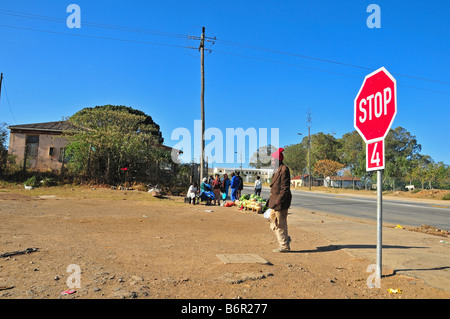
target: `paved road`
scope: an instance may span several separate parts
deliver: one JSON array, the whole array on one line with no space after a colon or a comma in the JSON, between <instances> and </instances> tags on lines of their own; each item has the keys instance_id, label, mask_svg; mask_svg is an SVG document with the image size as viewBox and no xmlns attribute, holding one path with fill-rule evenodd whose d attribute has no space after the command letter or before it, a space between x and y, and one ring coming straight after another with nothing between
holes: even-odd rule
<instances>
[{"instance_id":1,"label":"paved road","mask_svg":"<svg viewBox=\"0 0 450 319\"><path fill-rule=\"evenodd\" d=\"M307 191L292 190L293 197L292 206L300 208L309 209L312 211L319 211L348 216L355 218L363 218L372 220L376 220L376 209L377 203L376 198L367 198L348 195L332 194L314 193ZM383 223L398 224L406 226L414 226L429 225L446 230L450 230L450 205L446 204L433 204L393 200L389 199L383 198ZM262 195L263 198L268 198L270 192L269 188L263 188ZM245 186L243 193L252 193L253 189L249 186Z\"/></svg>"}]
</instances>

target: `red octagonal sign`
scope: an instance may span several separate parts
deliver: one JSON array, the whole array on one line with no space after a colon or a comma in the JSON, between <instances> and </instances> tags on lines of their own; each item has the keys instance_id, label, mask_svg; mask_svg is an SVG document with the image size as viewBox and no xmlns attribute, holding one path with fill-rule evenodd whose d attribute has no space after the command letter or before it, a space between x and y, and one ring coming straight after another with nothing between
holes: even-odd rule
<instances>
[{"instance_id":1,"label":"red octagonal sign","mask_svg":"<svg viewBox=\"0 0 450 319\"><path fill-rule=\"evenodd\" d=\"M397 113L397 98L396 81L392 75L383 67L366 76L362 85L354 101L354 126L366 143L370 143L384 139L388 133L390 128Z\"/></svg>"}]
</instances>

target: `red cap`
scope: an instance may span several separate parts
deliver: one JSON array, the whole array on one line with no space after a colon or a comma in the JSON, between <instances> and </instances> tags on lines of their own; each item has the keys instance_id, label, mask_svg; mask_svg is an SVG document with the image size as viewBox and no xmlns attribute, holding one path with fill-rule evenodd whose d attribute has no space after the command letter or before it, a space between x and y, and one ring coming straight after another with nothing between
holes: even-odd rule
<instances>
[{"instance_id":1,"label":"red cap","mask_svg":"<svg viewBox=\"0 0 450 319\"><path fill-rule=\"evenodd\" d=\"M283 161L284 157L282 153L284 150L283 148L279 148L278 150L271 154L272 157L278 160L279 160Z\"/></svg>"}]
</instances>

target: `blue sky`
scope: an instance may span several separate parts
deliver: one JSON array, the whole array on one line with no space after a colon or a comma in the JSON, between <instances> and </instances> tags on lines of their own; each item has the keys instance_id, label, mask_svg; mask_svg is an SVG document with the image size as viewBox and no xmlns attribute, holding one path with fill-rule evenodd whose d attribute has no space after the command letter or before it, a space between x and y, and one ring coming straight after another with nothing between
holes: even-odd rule
<instances>
[{"instance_id":1,"label":"blue sky","mask_svg":"<svg viewBox=\"0 0 450 319\"><path fill-rule=\"evenodd\" d=\"M217 39L205 59L206 89L205 93L206 127L217 127L225 133L225 128L279 128L279 142L281 146L300 142L299 132L307 135L306 115L309 109L312 115L311 132L335 133L336 139L353 130L353 101L366 75L383 66L397 79L398 111L392 127L402 126L418 138L423 153L448 164L450 156L449 146L450 66L450 34L448 24L449 1L383 1L379 0L313 1L204 1L72 0L10 1L0 0L0 71L5 74L0 105L0 121L11 125L59 120L87 107L106 104L127 105L149 114L160 125L166 145L173 146L179 141L171 141L171 134L177 128L184 127L193 132L195 120L200 120L200 59L198 51L186 47L198 47L198 41L188 39L182 35L200 36L202 26L206 26L206 35ZM69 29L65 21L70 14L65 9L74 2L81 8L81 29ZM381 10L381 28L367 28L367 5L377 3ZM91 23L128 27L163 32L132 32L110 28L94 28ZM247 150L244 158L247 163L250 155Z\"/></svg>"}]
</instances>

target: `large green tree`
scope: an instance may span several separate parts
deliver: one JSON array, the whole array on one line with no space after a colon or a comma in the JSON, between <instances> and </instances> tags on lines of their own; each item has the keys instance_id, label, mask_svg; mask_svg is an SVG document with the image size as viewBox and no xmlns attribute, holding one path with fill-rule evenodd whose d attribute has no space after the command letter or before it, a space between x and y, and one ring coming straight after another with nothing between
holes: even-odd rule
<instances>
[{"instance_id":1,"label":"large green tree","mask_svg":"<svg viewBox=\"0 0 450 319\"><path fill-rule=\"evenodd\" d=\"M327 159L334 161L339 161L339 151L340 145L338 140L331 134L327 134L320 132L311 136L311 166L314 166L316 162L320 160ZM302 142L303 143L309 138L305 137Z\"/></svg>"},{"instance_id":2,"label":"large green tree","mask_svg":"<svg viewBox=\"0 0 450 319\"><path fill-rule=\"evenodd\" d=\"M170 157L167 151L160 146L162 138L159 128L150 118L142 112L128 107L107 105L84 109L71 116L68 121L75 128L65 134L69 141L65 155L71 159L67 165L74 174L84 175L87 179L109 184L137 177L145 177L152 173L151 168L153 164Z\"/></svg>"},{"instance_id":3,"label":"large green tree","mask_svg":"<svg viewBox=\"0 0 450 319\"><path fill-rule=\"evenodd\" d=\"M421 146L417 141L416 137L414 136L403 127L399 127L390 130L385 140L385 164L384 177L391 180L393 188L395 188L395 180L404 180L407 176L407 172L412 165L412 162L415 157L421 150Z\"/></svg>"},{"instance_id":4,"label":"large green tree","mask_svg":"<svg viewBox=\"0 0 450 319\"><path fill-rule=\"evenodd\" d=\"M301 143L293 144L285 147L284 156L284 162L289 168L292 172L292 176L302 175L305 173L307 165L308 156L308 149Z\"/></svg>"},{"instance_id":5,"label":"large green tree","mask_svg":"<svg viewBox=\"0 0 450 319\"><path fill-rule=\"evenodd\" d=\"M426 188L425 187L425 183L428 182L428 188L431 189L435 186L446 189L450 186L450 175L449 166L441 162L434 162L432 158L428 155L422 156L421 154L415 161L415 165L411 171L410 175L411 179L415 179L420 181L422 189Z\"/></svg>"},{"instance_id":6,"label":"large green tree","mask_svg":"<svg viewBox=\"0 0 450 319\"><path fill-rule=\"evenodd\" d=\"M411 175L411 179L418 180L421 184L422 190L424 187L424 185L428 178L428 166L432 161L431 157L427 155L418 155L413 161L414 165L412 169Z\"/></svg>"},{"instance_id":7,"label":"large green tree","mask_svg":"<svg viewBox=\"0 0 450 319\"><path fill-rule=\"evenodd\" d=\"M161 145L164 141L160 130L160 126L154 122L151 116L146 114L142 111L126 106L122 105L111 105L107 104L109 105L97 106L92 108L88 107L81 110L73 115L77 117L96 110L109 111L113 111L126 112L134 115L141 116L139 124L147 128L151 134L155 137Z\"/></svg>"},{"instance_id":8,"label":"large green tree","mask_svg":"<svg viewBox=\"0 0 450 319\"><path fill-rule=\"evenodd\" d=\"M344 134L342 138L338 140L340 147L338 153L339 158L339 162L343 163L348 169L352 177L353 176L362 177L366 177L367 174L365 164L365 144L358 132L355 129L354 131Z\"/></svg>"},{"instance_id":9,"label":"large green tree","mask_svg":"<svg viewBox=\"0 0 450 319\"><path fill-rule=\"evenodd\" d=\"M437 171L438 169L437 176L437 181L436 181L439 188L448 189L449 189L450 185L450 166L442 162L438 162L437 165Z\"/></svg>"},{"instance_id":10,"label":"large green tree","mask_svg":"<svg viewBox=\"0 0 450 319\"><path fill-rule=\"evenodd\" d=\"M339 156L340 142L331 134L326 134L320 131L319 133L311 135L311 146L309 146L309 136L305 136L302 140L302 142L297 144L292 144L284 147L285 162L294 172L297 175L307 172L307 168L310 166L313 174L313 168L316 162L320 160L327 159L334 161L340 161ZM311 163L308 162L311 158Z\"/></svg>"}]
</instances>

